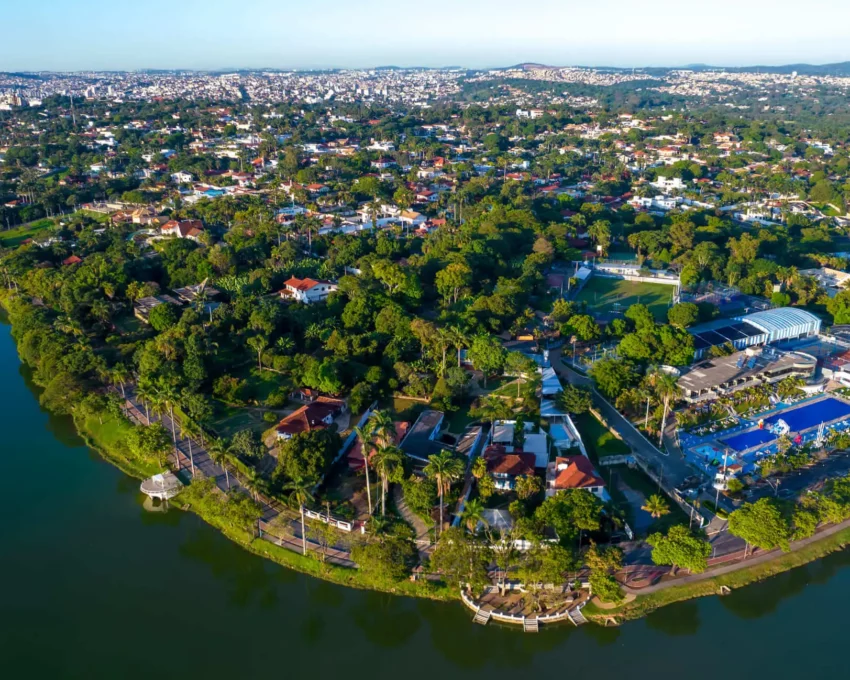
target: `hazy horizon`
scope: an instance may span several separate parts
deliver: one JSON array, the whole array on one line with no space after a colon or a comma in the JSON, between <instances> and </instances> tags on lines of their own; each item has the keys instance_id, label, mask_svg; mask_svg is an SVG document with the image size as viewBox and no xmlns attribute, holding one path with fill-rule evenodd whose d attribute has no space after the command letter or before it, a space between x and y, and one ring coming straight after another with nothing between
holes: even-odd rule
<instances>
[{"instance_id":1,"label":"hazy horizon","mask_svg":"<svg viewBox=\"0 0 850 680\"><path fill-rule=\"evenodd\" d=\"M388 0L363 0L358 3L329 0L313 4L266 0L246 0L236 5L219 0L185 0L181 4L165 0L122 6L102 0L36 0L4 7L5 25L12 27L0 42L0 71L84 71L282 69L288 70L373 68L384 66L444 68L451 66L474 69L495 68L530 62L558 66L578 65L614 68L669 68L701 63L719 67L773 66L797 63L824 64L850 60L845 28L850 22L850 4L842 0L809 0L801 17L799 1L776 0L765 10L761 0L717 0L710 6L685 6L673 0L648 0L638 8L621 0L598 0L590 6L569 0L543 0L529 7L505 0L434 0L427 4L406 5Z\"/></svg>"}]
</instances>

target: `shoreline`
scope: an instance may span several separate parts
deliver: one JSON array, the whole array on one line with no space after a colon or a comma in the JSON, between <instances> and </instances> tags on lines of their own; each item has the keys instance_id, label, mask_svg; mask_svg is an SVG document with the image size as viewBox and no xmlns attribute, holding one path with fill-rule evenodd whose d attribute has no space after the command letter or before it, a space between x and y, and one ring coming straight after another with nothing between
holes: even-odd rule
<instances>
[{"instance_id":1,"label":"shoreline","mask_svg":"<svg viewBox=\"0 0 850 680\"><path fill-rule=\"evenodd\" d=\"M735 568L726 573L708 576L690 583L671 584L642 596L638 590L624 588L624 592L636 595L634 600L606 610L590 603L582 611L589 622L604 626L613 621L618 624L643 617L664 606L696 598L724 594L724 589L731 590L753 584L812 562L844 548L850 543L850 519L847 526L825 536L816 537L800 549L774 555L765 561L754 564L743 562L732 564ZM446 602L461 602L460 594L448 585L438 585L425 580L384 583L359 570L340 567L305 556L254 536L249 532L224 524L191 504L181 501L179 497L170 501L175 508L192 513L245 550L293 571L351 588ZM134 427L129 421L104 412L100 423L97 415L70 415L76 431L87 447L128 476L141 480L158 471L121 452L121 429ZM5 313L5 296L0 295L0 305L4 312L0 322L13 328ZM114 441L105 436L104 429L109 426L118 427Z\"/></svg>"}]
</instances>

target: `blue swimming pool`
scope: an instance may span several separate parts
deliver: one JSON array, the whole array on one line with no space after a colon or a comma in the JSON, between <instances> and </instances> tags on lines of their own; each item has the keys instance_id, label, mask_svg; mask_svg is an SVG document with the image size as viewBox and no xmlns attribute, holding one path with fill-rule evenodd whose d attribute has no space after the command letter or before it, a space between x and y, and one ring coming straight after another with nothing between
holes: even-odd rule
<instances>
[{"instance_id":1,"label":"blue swimming pool","mask_svg":"<svg viewBox=\"0 0 850 680\"><path fill-rule=\"evenodd\" d=\"M752 431L742 433L719 441L735 451L739 452L761 444L767 443L777 439L777 436L767 430L761 430L757 429Z\"/></svg>"},{"instance_id":2,"label":"blue swimming pool","mask_svg":"<svg viewBox=\"0 0 850 680\"><path fill-rule=\"evenodd\" d=\"M822 423L829 423L850 416L850 406L844 402L834 398L829 398L779 413L765 419L765 426L771 426L781 419L786 422L794 433L801 432L815 427ZM737 452L775 440L777 437L766 429L745 432L719 441Z\"/></svg>"}]
</instances>

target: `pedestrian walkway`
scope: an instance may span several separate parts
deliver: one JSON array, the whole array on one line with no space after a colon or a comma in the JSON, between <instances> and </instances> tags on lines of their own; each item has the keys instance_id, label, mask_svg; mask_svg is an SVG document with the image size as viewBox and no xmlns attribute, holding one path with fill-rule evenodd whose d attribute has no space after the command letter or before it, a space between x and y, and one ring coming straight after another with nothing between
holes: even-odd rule
<instances>
[{"instance_id":1,"label":"pedestrian walkway","mask_svg":"<svg viewBox=\"0 0 850 680\"><path fill-rule=\"evenodd\" d=\"M397 509L405 521L413 527L415 534L415 539L421 556L428 556L432 550L430 531L429 527L422 518L421 518L409 508L404 500L401 485L394 485L393 492L393 498Z\"/></svg>"}]
</instances>

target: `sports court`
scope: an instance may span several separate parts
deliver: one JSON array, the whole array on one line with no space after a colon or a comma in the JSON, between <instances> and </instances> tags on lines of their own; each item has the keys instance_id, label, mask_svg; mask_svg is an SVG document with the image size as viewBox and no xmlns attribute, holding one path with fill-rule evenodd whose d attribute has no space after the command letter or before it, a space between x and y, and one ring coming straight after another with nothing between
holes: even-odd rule
<instances>
[{"instance_id":1,"label":"sports court","mask_svg":"<svg viewBox=\"0 0 850 680\"><path fill-rule=\"evenodd\" d=\"M575 298L578 302L586 303L590 310L601 313L612 312L624 312L629 306L639 303L647 305L657 319L666 320L667 309L671 306L676 287L671 285L648 283L603 277L599 276L592 276Z\"/></svg>"}]
</instances>

